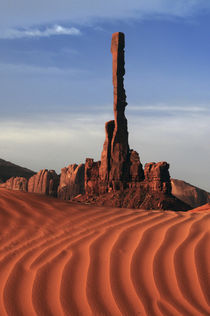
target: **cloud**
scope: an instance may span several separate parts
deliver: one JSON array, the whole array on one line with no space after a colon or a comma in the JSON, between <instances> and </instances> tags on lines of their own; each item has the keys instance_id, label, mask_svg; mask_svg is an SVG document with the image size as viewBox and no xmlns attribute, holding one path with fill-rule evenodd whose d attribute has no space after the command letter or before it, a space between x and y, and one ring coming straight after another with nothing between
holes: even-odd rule
<instances>
[{"instance_id":1,"label":"cloud","mask_svg":"<svg viewBox=\"0 0 210 316\"><path fill-rule=\"evenodd\" d=\"M174 1L170 0L132 0L128 1L120 0L108 0L104 1L92 0L87 1L87 0L36 0L18 0L20 1L13 0L9 1L0 1L0 26L4 27L25 26L36 25L48 23L53 23L56 21L64 21L82 23L95 19L116 19L120 20L131 19L138 19L147 18L151 16L180 17L187 17L205 10L210 10L210 4L209 0L178 0Z\"/></svg>"},{"instance_id":2,"label":"cloud","mask_svg":"<svg viewBox=\"0 0 210 316\"><path fill-rule=\"evenodd\" d=\"M61 75L66 75L74 77L76 76L83 75L88 73L87 70L75 68L71 68L67 67L65 68L61 68L54 66L43 66L43 67L35 65L19 64L6 64L0 63L0 69L1 75L5 75L6 76L11 75L13 76L18 74L19 75L47 75L49 76L54 75L52 76Z\"/></svg>"},{"instance_id":3,"label":"cloud","mask_svg":"<svg viewBox=\"0 0 210 316\"><path fill-rule=\"evenodd\" d=\"M91 157L96 160L100 159L100 155L105 137L104 123L113 118L103 111L91 111L88 113L44 113L26 117L0 118L1 129L5 132L0 134L1 152L1 158L12 161L33 169L38 170L43 168L56 169L58 173L61 168L71 163L79 163L84 162L86 157ZM209 183L209 163L210 149L208 142L210 130L209 117L205 112L193 112L195 116L183 116L183 112L177 112L177 115L166 118L162 116L152 116L146 117L140 114L138 116L132 111L127 110L130 147L138 151L140 155L142 163L153 161L160 161L164 160L170 162L170 170L172 177L179 178L205 189L210 190Z\"/></svg>"},{"instance_id":4,"label":"cloud","mask_svg":"<svg viewBox=\"0 0 210 316\"><path fill-rule=\"evenodd\" d=\"M206 115L210 113L210 105L201 104L193 105L188 105L184 104L183 106L177 105L173 105L158 103L159 104L147 105L129 105L129 109L130 111L141 112L146 112L153 113L155 116L158 112L162 114L160 115L167 114L171 114L180 115L180 113L188 115L195 115L201 113Z\"/></svg>"},{"instance_id":5,"label":"cloud","mask_svg":"<svg viewBox=\"0 0 210 316\"><path fill-rule=\"evenodd\" d=\"M4 119L0 118L2 128L5 128L3 133L0 136L1 150L1 157L24 165L36 170L44 168L55 169L59 172L62 167L71 163L77 163L84 162L86 157L93 157L96 159L100 157L100 152L102 148L104 139L104 121L108 119L102 115L100 119L96 119L96 115L84 115L72 113L62 113L58 114L47 113L40 115L34 115L30 117L20 117Z\"/></svg>"},{"instance_id":6,"label":"cloud","mask_svg":"<svg viewBox=\"0 0 210 316\"><path fill-rule=\"evenodd\" d=\"M23 30L15 29L7 29L3 31L0 31L0 39L11 39L30 38L35 38L46 37L62 35L80 35L81 33L79 29L73 27L69 28L64 27L60 25L55 25L42 30L37 28L35 29L21 29Z\"/></svg>"}]
</instances>

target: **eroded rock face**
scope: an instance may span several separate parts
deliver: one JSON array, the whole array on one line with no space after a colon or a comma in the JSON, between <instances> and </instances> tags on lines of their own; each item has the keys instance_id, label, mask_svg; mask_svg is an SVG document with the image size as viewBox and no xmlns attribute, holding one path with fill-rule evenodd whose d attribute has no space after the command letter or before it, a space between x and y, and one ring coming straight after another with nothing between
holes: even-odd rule
<instances>
[{"instance_id":1,"label":"eroded rock face","mask_svg":"<svg viewBox=\"0 0 210 316\"><path fill-rule=\"evenodd\" d=\"M65 200L69 200L76 196L80 194L84 194L85 190L84 189L84 172L85 166L84 164L76 165L78 164L73 164L61 169L60 181L58 189L58 197L61 199Z\"/></svg>"},{"instance_id":2,"label":"eroded rock face","mask_svg":"<svg viewBox=\"0 0 210 316\"><path fill-rule=\"evenodd\" d=\"M124 34L120 32L112 34L112 39L111 50L113 58L113 77L114 99L114 119L115 123L111 145L111 160L110 164L111 166L109 178L109 181L117 182L121 181L124 182L128 181L129 160L128 130L127 129L127 120L125 116L125 108L127 104L126 100L126 96L124 86L125 63L124 58L124 53L125 41Z\"/></svg>"},{"instance_id":3,"label":"eroded rock face","mask_svg":"<svg viewBox=\"0 0 210 316\"><path fill-rule=\"evenodd\" d=\"M149 209L167 209L188 210L189 206L172 196L171 191L171 184L169 172L169 165L167 162L151 163L146 164L144 171L137 152L129 149L128 137L127 120L125 116L126 99L126 95L124 87L124 79L125 69L124 52L125 42L123 33L118 32L112 35L112 41L111 50L113 58L112 68L113 72L114 104L114 120L107 122L105 126L105 130L106 136L101 157L101 162L94 162L93 159L87 159L85 166L85 189L86 197L82 198L83 202L87 196L90 202L100 205L107 205L119 207L127 207Z\"/></svg>"},{"instance_id":4,"label":"eroded rock face","mask_svg":"<svg viewBox=\"0 0 210 316\"><path fill-rule=\"evenodd\" d=\"M36 174L29 179L28 184L28 192L31 192L43 194L53 196L57 196L57 190L59 183L59 177L54 170L50 170L44 169L42 170L41 170Z\"/></svg>"},{"instance_id":5,"label":"eroded rock face","mask_svg":"<svg viewBox=\"0 0 210 316\"><path fill-rule=\"evenodd\" d=\"M144 168L145 182L147 182L149 186L149 190L152 191L161 192L171 194L171 184L169 170L169 164L166 162L160 162L156 163L152 162L153 163L147 163Z\"/></svg>"},{"instance_id":6,"label":"eroded rock face","mask_svg":"<svg viewBox=\"0 0 210 316\"><path fill-rule=\"evenodd\" d=\"M4 185L5 188L13 190L25 191L25 192L27 191L28 181L26 178L22 177L12 177L6 181Z\"/></svg>"},{"instance_id":7,"label":"eroded rock face","mask_svg":"<svg viewBox=\"0 0 210 316\"><path fill-rule=\"evenodd\" d=\"M111 147L114 129L115 127L115 121L113 120L106 122L105 127L105 140L101 156L101 163L99 171L100 178L102 182L106 183L107 186L109 179L109 174L111 167L110 163L111 155Z\"/></svg>"},{"instance_id":8,"label":"eroded rock face","mask_svg":"<svg viewBox=\"0 0 210 316\"><path fill-rule=\"evenodd\" d=\"M100 161L94 162L94 160L90 158L88 158L86 159L85 168L85 192L87 195L88 196L98 195L99 193L99 185L100 181L99 176Z\"/></svg>"},{"instance_id":9,"label":"eroded rock face","mask_svg":"<svg viewBox=\"0 0 210 316\"><path fill-rule=\"evenodd\" d=\"M106 133L106 137L101 157L100 177L101 179L101 191L104 191L106 186L108 191L110 186L115 190L124 188L124 183L128 182L129 178L129 150L128 139L127 120L125 116L125 108L127 104L124 86L125 63L124 58L124 53L125 41L123 33L117 32L112 35L112 39L111 50L113 58L112 68L113 72L114 103L114 121L107 122L105 126Z\"/></svg>"},{"instance_id":10,"label":"eroded rock face","mask_svg":"<svg viewBox=\"0 0 210 316\"><path fill-rule=\"evenodd\" d=\"M139 154L136 151L132 150L130 152L130 182L132 183L136 183L144 180L144 171L141 163L140 160Z\"/></svg>"}]
</instances>

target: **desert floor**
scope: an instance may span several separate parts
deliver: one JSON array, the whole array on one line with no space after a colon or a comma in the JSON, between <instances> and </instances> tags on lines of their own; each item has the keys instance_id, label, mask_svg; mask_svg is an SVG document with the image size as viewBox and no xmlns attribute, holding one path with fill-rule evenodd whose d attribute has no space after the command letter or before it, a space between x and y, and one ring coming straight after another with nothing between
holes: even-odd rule
<instances>
[{"instance_id":1,"label":"desert floor","mask_svg":"<svg viewBox=\"0 0 210 316\"><path fill-rule=\"evenodd\" d=\"M0 316L49 316L61 316L65 315L80 316L99 315L116 316L120 315L131 316L140 315L157 316L161 315L174 316L178 315L189 316L210 315L210 208L204 207L199 211L195 212L149 211L122 209L115 209L75 204L43 196L0 189Z\"/></svg>"}]
</instances>

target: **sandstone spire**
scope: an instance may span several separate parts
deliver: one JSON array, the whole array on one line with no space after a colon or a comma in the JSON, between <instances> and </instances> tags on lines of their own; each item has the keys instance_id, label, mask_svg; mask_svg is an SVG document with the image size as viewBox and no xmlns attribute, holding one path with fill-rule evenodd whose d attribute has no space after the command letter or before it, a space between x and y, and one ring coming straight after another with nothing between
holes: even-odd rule
<instances>
[{"instance_id":1,"label":"sandstone spire","mask_svg":"<svg viewBox=\"0 0 210 316\"><path fill-rule=\"evenodd\" d=\"M128 134L127 125L127 120L125 116L126 96L124 86L125 62L124 58L125 38L123 33L117 32L112 35L111 51L113 58L112 70L113 72L114 103L114 112L115 126L112 139L111 148L111 168L109 181L113 181L115 182L128 180L128 174L127 172L129 168L128 164L129 156Z\"/></svg>"},{"instance_id":2,"label":"sandstone spire","mask_svg":"<svg viewBox=\"0 0 210 316\"><path fill-rule=\"evenodd\" d=\"M114 102L114 121L107 122L105 127L106 133L106 137L103 150L101 157L101 161L100 176L103 181L108 181L110 186L111 184L116 190L118 186L122 185L122 183L127 181L129 176L129 150L128 139L127 120L125 116L126 96L124 86L125 63L124 58L124 50L125 44L124 33L118 32L112 35L111 51L113 58L112 68L113 74Z\"/></svg>"},{"instance_id":3,"label":"sandstone spire","mask_svg":"<svg viewBox=\"0 0 210 316\"><path fill-rule=\"evenodd\" d=\"M188 210L189 206L175 198L171 193L171 184L169 170L169 164L165 162L153 163L146 164L144 171L137 151L129 149L128 138L127 120L125 116L126 96L124 85L125 64L124 57L125 42L123 33L117 32L112 35L112 42L111 49L113 60L112 68L113 72L114 104L113 108L114 112L114 120L108 121L105 125L105 130L106 136L101 157L101 161L96 162L92 159L86 159L85 168L85 189L86 197L81 198L81 200L100 205L106 205L118 207L138 208L149 209L165 209Z\"/></svg>"}]
</instances>

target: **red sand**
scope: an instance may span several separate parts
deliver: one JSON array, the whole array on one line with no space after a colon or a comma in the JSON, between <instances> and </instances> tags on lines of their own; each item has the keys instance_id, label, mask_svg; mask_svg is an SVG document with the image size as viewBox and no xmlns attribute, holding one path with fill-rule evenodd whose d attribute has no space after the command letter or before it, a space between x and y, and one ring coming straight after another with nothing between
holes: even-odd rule
<instances>
[{"instance_id":1,"label":"red sand","mask_svg":"<svg viewBox=\"0 0 210 316\"><path fill-rule=\"evenodd\" d=\"M44 316L84 316L94 315L99 316L135 316L139 315L156 316L162 315L171 316L189 316L210 315L210 206L203 207L201 212L142 211L138 210L103 208L74 204L43 196L0 189L0 316L33 316L37 315Z\"/></svg>"}]
</instances>

